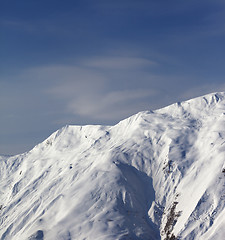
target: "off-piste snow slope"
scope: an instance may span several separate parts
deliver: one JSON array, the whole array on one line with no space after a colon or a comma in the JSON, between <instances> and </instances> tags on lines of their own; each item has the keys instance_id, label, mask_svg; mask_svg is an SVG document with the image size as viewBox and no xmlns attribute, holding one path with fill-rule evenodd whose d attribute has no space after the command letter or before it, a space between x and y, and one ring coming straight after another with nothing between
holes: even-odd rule
<instances>
[{"instance_id":1,"label":"off-piste snow slope","mask_svg":"<svg viewBox=\"0 0 225 240\"><path fill-rule=\"evenodd\" d=\"M125 240L189 239L203 240L212 239L219 240L225 239L225 93L216 93L172 105L156 111L142 112L120 122L114 126L67 126L54 133L47 139L29 152L17 156L0 158L0 238L13 240L38 239L55 240L60 239L71 240L114 240L118 239Z\"/></svg>"}]
</instances>

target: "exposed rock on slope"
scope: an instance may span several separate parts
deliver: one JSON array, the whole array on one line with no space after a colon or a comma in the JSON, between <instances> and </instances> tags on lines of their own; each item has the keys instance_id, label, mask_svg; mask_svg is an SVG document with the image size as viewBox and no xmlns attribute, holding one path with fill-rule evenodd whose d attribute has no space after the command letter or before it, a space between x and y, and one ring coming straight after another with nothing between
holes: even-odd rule
<instances>
[{"instance_id":1,"label":"exposed rock on slope","mask_svg":"<svg viewBox=\"0 0 225 240\"><path fill-rule=\"evenodd\" d=\"M27 153L11 157L0 157L0 233L1 239L92 239L139 239L143 240L172 239L224 239L225 231L225 115L225 93L218 93L175 104L153 112L142 112L122 121L114 126L67 126L53 134L43 142Z\"/></svg>"}]
</instances>

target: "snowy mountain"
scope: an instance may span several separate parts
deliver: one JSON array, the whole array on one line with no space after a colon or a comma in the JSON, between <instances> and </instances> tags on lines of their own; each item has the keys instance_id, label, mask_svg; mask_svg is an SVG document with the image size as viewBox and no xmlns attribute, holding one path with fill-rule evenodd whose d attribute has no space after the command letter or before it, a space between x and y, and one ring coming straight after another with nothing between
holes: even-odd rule
<instances>
[{"instance_id":1,"label":"snowy mountain","mask_svg":"<svg viewBox=\"0 0 225 240\"><path fill-rule=\"evenodd\" d=\"M0 156L0 234L1 240L7 239L14 240L33 239L98 240L135 240L180 239L191 240L224 239L225 231L225 93L216 93L172 105L156 111L142 112L120 122L114 126L67 126L54 133L47 139L29 152L12 157Z\"/></svg>"}]
</instances>

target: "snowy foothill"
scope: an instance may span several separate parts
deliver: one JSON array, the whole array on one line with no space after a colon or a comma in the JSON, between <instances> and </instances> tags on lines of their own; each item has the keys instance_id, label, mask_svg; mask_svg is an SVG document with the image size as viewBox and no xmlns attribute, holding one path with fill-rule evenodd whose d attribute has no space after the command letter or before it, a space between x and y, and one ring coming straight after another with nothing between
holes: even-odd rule
<instances>
[{"instance_id":1,"label":"snowy foothill","mask_svg":"<svg viewBox=\"0 0 225 240\"><path fill-rule=\"evenodd\" d=\"M138 240L176 239L217 240L224 239L225 231L225 92L210 94L184 102L177 103L155 111L141 112L126 119L113 126L88 125L84 126L66 126L54 133L43 142L36 146L30 151L21 155L0 157L0 240L40 239L53 240L61 239L90 240L123 240L127 239Z\"/></svg>"}]
</instances>

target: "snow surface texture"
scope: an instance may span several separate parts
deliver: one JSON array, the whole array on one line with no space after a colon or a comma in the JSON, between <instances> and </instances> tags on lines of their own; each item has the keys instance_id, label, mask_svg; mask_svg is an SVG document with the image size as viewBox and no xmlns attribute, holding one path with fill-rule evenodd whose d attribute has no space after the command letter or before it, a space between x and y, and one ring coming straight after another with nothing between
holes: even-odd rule
<instances>
[{"instance_id":1,"label":"snow surface texture","mask_svg":"<svg viewBox=\"0 0 225 240\"><path fill-rule=\"evenodd\" d=\"M114 126L67 126L54 133L47 139L29 152L12 157L0 156L0 239L36 240L40 239L55 240L59 239L72 240L113 240L117 239L126 240L130 239L134 240L181 239L189 240L225 239L225 93L216 93L184 102L175 104L159 110L148 112L142 112L120 122Z\"/></svg>"}]
</instances>

